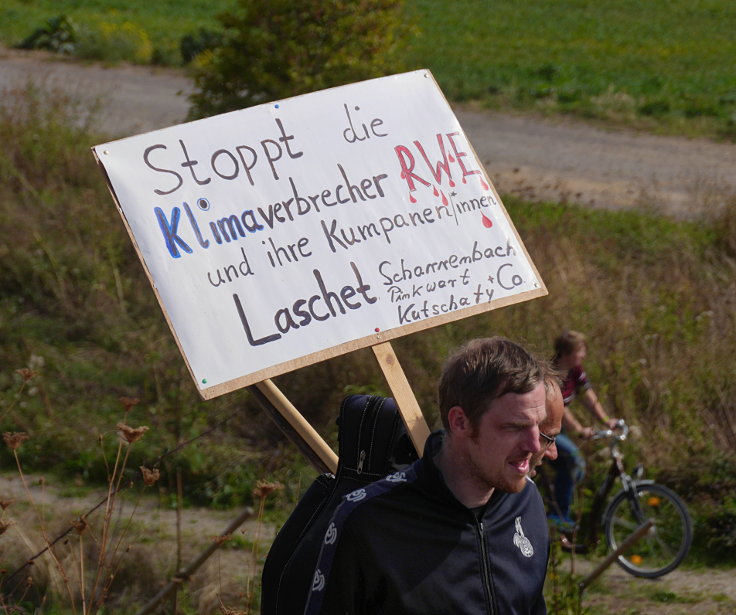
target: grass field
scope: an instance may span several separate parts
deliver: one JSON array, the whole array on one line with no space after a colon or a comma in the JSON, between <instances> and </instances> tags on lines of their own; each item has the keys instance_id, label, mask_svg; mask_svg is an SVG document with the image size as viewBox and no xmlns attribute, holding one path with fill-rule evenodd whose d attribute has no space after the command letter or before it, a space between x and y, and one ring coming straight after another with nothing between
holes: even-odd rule
<instances>
[{"instance_id":1,"label":"grass field","mask_svg":"<svg viewBox=\"0 0 736 615\"><path fill-rule=\"evenodd\" d=\"M482 100L494 106L515 106L543 111L572 112L592 117L653 125L657 123L679 132L733 128L736 117L736 75L732 70L736 49L736 5L726 1L655 0L650 2L569 0L528 2L467 0L440 3L435 0L413 0L414 13L423 33L410 47L409 56L414 63L426 63L435 72L450 98Z\"/></svg>"},{"instance_id":2,"label":"grass field","mask_svg":"<svg viewBox=\"0 0 736 615\"><path fill-rule=\"evenodd\" d=\"M520 3L509 0L407 0L407 18L417 26L417 34L407 41L406 66L431 68L447 95L454 100L473 100L494 108L532 110L542 113L566 113L663 132L735 139L736 135L736 73L732 70L736 51L736 5L726 0L653 0L649 2L567 0ZM65 0L41 0L31 3L20 0L5 0L0 15L0 40L14 45L50 18L64 13L78 24L132 24L149 38L154 58L163 63L180 63L179 42L183 36L195 34L199 29L218 30L217 14L232 3L222 0L179 3L168 0L149 2L134 0L125 3L99 0L82 3Z\"/></svg>"}]
</instances>

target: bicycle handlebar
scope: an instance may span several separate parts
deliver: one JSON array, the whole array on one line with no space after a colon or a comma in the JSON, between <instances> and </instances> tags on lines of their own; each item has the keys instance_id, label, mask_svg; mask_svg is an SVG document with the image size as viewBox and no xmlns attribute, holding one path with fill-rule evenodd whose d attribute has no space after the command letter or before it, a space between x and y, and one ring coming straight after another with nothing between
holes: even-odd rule
<instances>
[{"instance_id":1,"label":"bicycle handlebar","mask_svg":"<svg viewBox=\"0 0 736 615\"><path fill-rule=\"evenodd\" d=\"M623 419L619 419L615 428L613 429L600 430L595 432L594 433L591 439L595 440L604 439L612 439L618 441L623 441L627 439L629 432L629 428Z\"/></svg>"}]
</instances>

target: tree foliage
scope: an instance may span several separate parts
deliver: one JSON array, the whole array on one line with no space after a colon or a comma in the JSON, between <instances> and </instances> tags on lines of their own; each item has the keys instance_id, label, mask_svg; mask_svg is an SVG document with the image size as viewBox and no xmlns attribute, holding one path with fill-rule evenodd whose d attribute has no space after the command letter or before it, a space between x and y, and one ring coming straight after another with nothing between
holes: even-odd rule
<instances>
[{"instance_id":1,"label":"tree foliage","mask_svg":"<svg viewBox=\"0 0 736 615\"><path fill-rule=\"evenodd\" d=\"M403 0L237 0L234 9L218 16L225 30L222 45L200 56L195 69L196 92L190 96L192 117L202 117L250 106L256 104L397 72L402 69L397 64L397 47L410 28L405 25Z\"/></svg>"}]
</instances>

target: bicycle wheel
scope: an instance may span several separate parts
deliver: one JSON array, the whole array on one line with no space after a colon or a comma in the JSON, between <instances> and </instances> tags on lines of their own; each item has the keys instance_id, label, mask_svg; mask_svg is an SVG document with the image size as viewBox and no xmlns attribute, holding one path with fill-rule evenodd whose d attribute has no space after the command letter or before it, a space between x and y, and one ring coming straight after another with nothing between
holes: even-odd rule
<instances>
[{"instance_id":1,"label":"bicycle wheel","mask_svg":"<svg viewBox=\"0 0 736 615\"><path fill-rule=\"evenodd\" d=\"M637 577L654 578L667 574L678 566L688 553L692 540L692 524L685 505L675 493L666 487L653 483L636 484L635 490L639 508L637 512L631 499L632 495L624 491L619 492L608 506L604 515L604 527L607 544L613 551L637 529L650 518L654 523L653 527L627 551L618 557L617 563L629 573Z\"/></svg>"}]
</instances>

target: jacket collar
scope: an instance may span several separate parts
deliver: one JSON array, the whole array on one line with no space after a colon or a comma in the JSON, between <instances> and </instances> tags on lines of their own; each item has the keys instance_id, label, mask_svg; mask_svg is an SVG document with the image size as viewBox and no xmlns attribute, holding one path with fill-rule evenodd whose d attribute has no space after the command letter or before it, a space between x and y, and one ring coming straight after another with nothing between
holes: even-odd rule
<instances>
[{"instance_id":1,"label":"jacket collar","mask_svg":"<svg viewBox=\"0 0 736 615\"><path fill-rule=\"evenodd\" d=\"M435 459L442 447L446 433L443 429L430 433L425 444L423 458L413 463L417 474L417 482L420 489L429 495L461 508L466 511L470 510L456 499L454 495L447 485L441 472L435 463ZM496 507L498 503L510 495L498 489L494 489L493 493L486 506L486 512Z\"/></svg>"}]
</instances>

